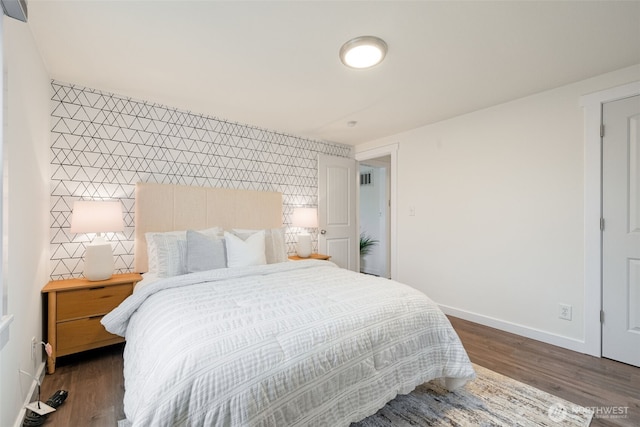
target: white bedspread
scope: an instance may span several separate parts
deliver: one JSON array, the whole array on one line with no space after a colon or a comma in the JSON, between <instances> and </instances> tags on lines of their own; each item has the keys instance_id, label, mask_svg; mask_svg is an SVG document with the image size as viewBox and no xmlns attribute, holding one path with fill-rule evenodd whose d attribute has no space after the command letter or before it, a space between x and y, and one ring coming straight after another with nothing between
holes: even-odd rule
<instances>
[{"instance_id":1,"label":"white bedspread","mask_svg":"<svg viewBox=\"0 0 640 427\"><path fill-rule=\"evenodd\" d=\"M410 393L417 385L434 378L471 379L475 375L466 353L448 320L436 305L417 290L393 281L359 274L338 268L330 262L309 260L254 267L215 270L159 280L137 291L101 321L108 331L127 337L124 355L125 393L124 405L127 418L135 426L267 426L278 427L299 425L344 426L373 414L398 394Z\"/></svg>"}]
</instances>

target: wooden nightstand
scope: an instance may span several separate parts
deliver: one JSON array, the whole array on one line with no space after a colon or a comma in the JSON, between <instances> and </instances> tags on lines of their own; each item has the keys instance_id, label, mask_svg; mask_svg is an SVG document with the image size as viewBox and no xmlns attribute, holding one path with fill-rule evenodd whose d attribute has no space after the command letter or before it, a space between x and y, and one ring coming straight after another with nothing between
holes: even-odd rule
<instances>
[{"instance_id":1,"label":"wooden nightstand","mask_svg":"<svg viewBox=\"0 0 640 427\"><path fill-rule=\"evenodd\" d=\"M294 261L301 260L311 259L324 260L329 260L332 256L315 253L312 253L309 257L305 258L300 257L296 255L290 255L288 258L291 260L296 260Z\"/></svg>"},{"instance_id":2,"label":"wooden nightstand","mask_svg":"<svg viewBox=\"0 0 640 427\"><path fill-rule=\"evenodd\" d=\"M71 279L51 281L42 289L42 293L46 295L48 311L47 316L47 339L52 347L52 356L47 359L47 373L52 374L55 370L56 357L68 355L87 350L122 342L124 338L108 333L100 322L103 316L119 305L126 298L132 294L135 284L143 279L139 273L114 274L111 279L100 281L89 281L85 279Z\"/></svg>"}]
</instances>

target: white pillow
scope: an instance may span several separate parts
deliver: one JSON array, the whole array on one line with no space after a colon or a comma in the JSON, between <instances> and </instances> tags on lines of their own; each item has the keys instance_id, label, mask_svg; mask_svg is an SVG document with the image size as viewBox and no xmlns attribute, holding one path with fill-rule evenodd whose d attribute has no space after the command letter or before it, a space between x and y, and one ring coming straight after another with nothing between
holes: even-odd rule
<instances>
[{"instance_id":1,"label":"white pillow","mask_svg":"<svg viewBox=\"0 0 640 427\"><path fill-rule=\"evenodd\" d=\"M148 232L144 234L147 242L148 272L156 274L159 277L170 277L186 273L186 230L181 231L159 232ZM213 227L203 230L199 230L199 232L208 236L220 236L222 232L221 227Z\"/></svg>"},{"instance_id":2,"label":"white pillow","mask_svg":"<svg viewBox=\"0 0 640 427\"><path fill-rule=\"evenodd\" d=\"M284 228L275 228L271 229L265 229L265 255L267 264L279 263L288 261L287 247L285 241L285 232ZM253 234L262 230L233 229L232 232L239 237L244 240Z\"/></svg>"},{"instance_id":3,"label":"white pillow","mask_svg":"<svg viewBox=\"0 0 640 427\"><path fill-rule=\"evenodd\" d=\"M158 234L147 237L148 241L152 242L154 256L155 260L153 273L160 277L170 277L180 275L186 273L185 267L186 263L186 240L180 240L176 235L168 234Z\"/></svg>"},{"instance_id":4,"label":"white pillow","mask_svg":"<svg viewBox=\"0 0 640 427\"><path fill-rule=\"evenodd\" d=\"M186 269L188 273L217 269L226 267L226 260L224 239L217 236L209 236L205 234L191 230L187 230Z\"/></svg>"},{"instance_id":5,"label":"white pillow","mask_svg":"<svg viewBox=\"0 0 640 427\"><path fill-rule=\"evenodd\" d=\"M227 255L227 267L237 267L257 265L262 265L266 264L265 247L265 231L259 231L249 236L244 240L232 233L224 232L224 237Z\"/></svg>"}]
</instances>

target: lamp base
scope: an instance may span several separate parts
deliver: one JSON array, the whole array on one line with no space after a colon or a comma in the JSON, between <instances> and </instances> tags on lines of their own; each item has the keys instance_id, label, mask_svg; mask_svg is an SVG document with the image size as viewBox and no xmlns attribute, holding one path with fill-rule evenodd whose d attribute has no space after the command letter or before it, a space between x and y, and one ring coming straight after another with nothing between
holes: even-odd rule
<instances>
[{"instance_id":1,"label":"lamp base","mask_svg":"<svg viewBox=\"0 0 640 427\"><path fill-rule=\"evenodd\" d=\"M302 258L307 258L311 255L312 251L311 236L307 233L300 233L298 236L298 240L296 248L297 255Z\"/></svg>"},{"instance_id":2,"label":"lamp base","mask_svg":"<svg viewBox=\"0 0 640 427\"><path fill-rule=\"evenodd\" d=\"M114 259L111 245L102 238L96 238L91 244L86 247L84 269L84 275L87 280L92 281L99 281L111 278L114 270Z\"/></svg>"}]
</instances>

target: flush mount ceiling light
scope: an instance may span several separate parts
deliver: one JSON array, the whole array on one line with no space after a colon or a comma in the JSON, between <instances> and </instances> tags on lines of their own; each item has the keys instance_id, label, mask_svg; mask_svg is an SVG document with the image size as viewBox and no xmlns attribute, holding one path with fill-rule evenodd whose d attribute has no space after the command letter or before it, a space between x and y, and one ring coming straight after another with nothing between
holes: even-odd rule
<instances>
[{"instance_id":1,"label":"flush mount ceiling light","mask_svg":"<svg viewBox=\"0 0 640 427\"><path fill-rule=\"evenodd\" d=\"M340 55L341 61L348 67L359 69L363 69L372 67L383 61L387 51L387 44L380 38L373 36L361 36L348 41L340 48Z\"/></svg>"}]
</instances>

